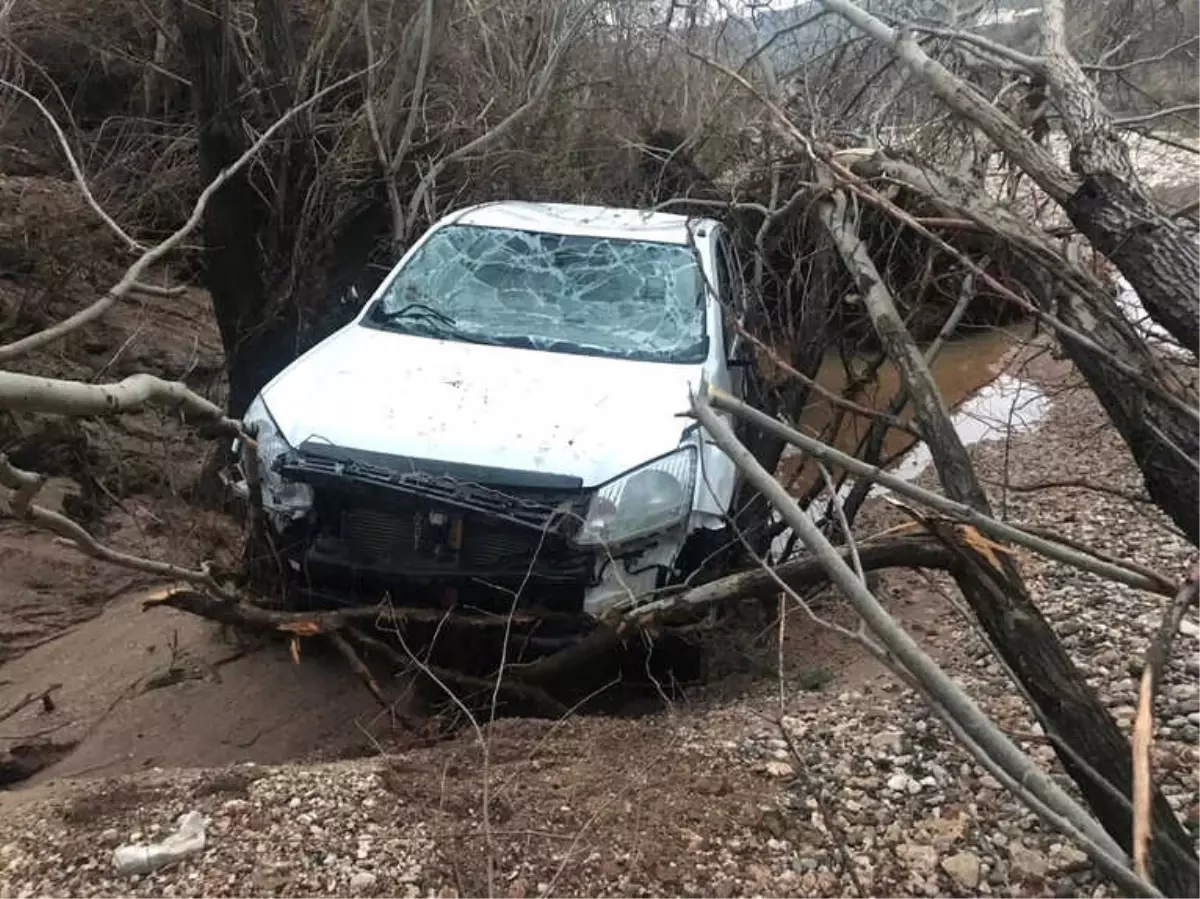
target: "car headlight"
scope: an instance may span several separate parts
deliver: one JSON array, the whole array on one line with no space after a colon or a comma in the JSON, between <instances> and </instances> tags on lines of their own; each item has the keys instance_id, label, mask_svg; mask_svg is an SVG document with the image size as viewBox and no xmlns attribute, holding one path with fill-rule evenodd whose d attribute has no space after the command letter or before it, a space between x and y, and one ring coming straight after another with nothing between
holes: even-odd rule
<instances>
[{"instance_id":1,"label":"car headlight","mask_svg":"<svg viewBox=\"0 0 1200 899\"><path fill-rule=\"evenodd\" d=\"M292 449L281 433L260 395L255 398L242 418L245 424L254 428L257 447L258 470L264 509L285 521L301 517L309 511L313 505L314 495L310 485L284 479L281 474L273 469L274 462L284 453Z\"/></svg>"},{"instance_id":2,"label":"car headlight","mask_svg":"<svg viewBox=\"0 0 1200 899\"><path fill-rule=\"evenodd\" d=\"M684 520L691 511L697 467L696 447L687 446L617 478L598 489L590 501L583 525L575 539L577 543L587 546L620 544L665 530Z\"/></svg>"}]
</instances>

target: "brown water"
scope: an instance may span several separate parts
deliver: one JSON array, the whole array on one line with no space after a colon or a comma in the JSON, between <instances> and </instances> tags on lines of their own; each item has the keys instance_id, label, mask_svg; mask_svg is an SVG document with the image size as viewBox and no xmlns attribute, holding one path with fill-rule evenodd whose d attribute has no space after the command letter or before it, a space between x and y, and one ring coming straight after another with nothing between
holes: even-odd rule
<instances>
[{"instance_id":1,"label":"brown water","mask_svg":"<svg viewBox=\"0 0 1200 899\"><path fill-rule=\"evenodd\" d=\"M1031 335L1031 326L1018 324L1004 329L993 329L948 342L930 368L948 406L953 411L998 379L1004 358L1020 341ZM836 433L830 441L831 430L838 418L838 407L820 395L812 397L800 419L806 433L819 434L842 450L853 453L869 431L871 421L863 416L846 411L841 417ZM859 405L874 409L886 409L900 388L899 374L891 363L884 363L874 379L853 398ZM834 352L823 362L817 381L840 396L854 377L866 373L869 359L850 359L853 374L846 372L846 362ZM955 419L965 443L985 438L996 426L980 426L979 415L989 415L989 409ZM883 459L911 449L916 441L910 434L892 428L885 437ZM796 493L803 492L818 474L809 467L793 486ZM784 475L794 477L801 458L789 453L783 465ZM1012 393L1012 384L1005 384L1000 399L1007 401ZM906 422L912 418L911 405L899 417ZM991 418L1004 417L1000 410L991 410Z\"/></svg>"}]
</instances>

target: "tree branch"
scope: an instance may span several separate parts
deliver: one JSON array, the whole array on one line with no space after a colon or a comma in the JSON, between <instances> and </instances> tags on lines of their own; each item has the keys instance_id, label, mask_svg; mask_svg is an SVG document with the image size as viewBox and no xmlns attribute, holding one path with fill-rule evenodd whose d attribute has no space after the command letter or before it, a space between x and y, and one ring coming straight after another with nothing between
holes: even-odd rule
<instances>
[{"instance_id":1,"label":"tree branch","mask_svg":"<svg viewBox=\"0 0 1200 899\"><path fill-rule=\"evenodd\" d=\"M778 592L780 582L794 589L816 586L828 581L829 575L820 559L810 555L790 560L770 569L759 567L729 575L673 595L654 600L626 613L621 622L642 626L669 620L675 612L690 611L735 600L771 595ZM865 572L892 567L921 568L944 570L951 564L952 554L937 541L926 536L908 537L880 537L858 543L859 564ZM853 554L849 547L837 549L843 558L852 559Z\"/></svg>"},{"instance_id":2,"label":"tree branch","mask_svg":"<svg viewBox=\"0 0 1200 899\"><path fill-rule=\"evenodd\" d=\"M1098 852L1095 860L1107 870L1127 871L1125 853L1092 817L1008 739L958 685L950 679L890 615L854 573L805 512L799 508L780 483L762 468L708 403L706 397L692 397L692 412L712 439L801 536L803 542L825 566L831 578L877 638L941 707L945 709L968 737L1055 814L1069 823L1065 832L1070 836L1082 835ZM1138 891L1145 895L1160 895L1154 887L1133 876L1121 878L1124 883L1136 882Z\"/></svg>"},{"instance_id":3,"label":"tree branch","mask_svg":"<svg viewBox=\"0 0 1200 899\"><path fill-rule=\"evenodd\" d=\"M863 406L829 389L816 380L805 375L781 357L779 353L739 323L734 326L738 332L768 358L772 364L788 375L800 381L821 396L833 406L844 409L869 420L879 420L889 427L920 438L921 434L915 425L885 411Z\"/></svg>"},{"instance_id":4,"label":"tree branch","mask_svg":"<svg viewBox=\"0 0 1200 899\"><path fill-rule=\"evenodd\" d=\"M1045 61L1042 57L1026 54L984 36L958 28L927 26L916 23L897 23L899 27L971 45L1013 64L1031 73L1037 73L1042 71Z\"/></svg>"},{"instance_id":5,"label":"tree branch","mask_svg":"<svg viewBox=\"0 0 1200 899\"><path fill-rule=\"evenodd\" d=\"M821 202L818 212L861 296L875 331L901 374L903 383L914 406L923 436L938 463L938 473L951 496L985 514L989 512L986 495L977 480L965 448L951 421L949 412L924 357L905 327L891 295L858 233L857 223L849 218L844 194L835 192L831 199Z\"/></svg>"},{"instance_id":6,"label":"tree branch","mask_svg":"<svg viewBox=\"0 0 1200 899\"><path fill-rule=\"evenodd\" d=\"M16 469L6 458L0 457L0 497L6 500L15 518L58 534L88 556L126 568L166 578L185 581L222 596L228 596L216 581L208 568L191 569L169 563L147 559L113 549L103 544L79 525L65 516L32 503L29 488L32 479L37 479L39 488L42 484L39 476Z\"/></svg>"},{"instance_id":7,"label":"tree branch","mask_svg":"<svg viewBox=\"0 0 1200 899\"><path fill-rule=\"evenodd\" d=\"M71 170L77 186L87 203L106 226L131 250L140 250L144 248L133 238L107 213L94 196L64 132L43 102L23 88L6 79L0 79L0 88L17 94L33 104L52 129Z\"/></svg>"},{"instance_id":8,"label":"tree branch","mask_svg":"<svg viewBox=\"0 0 1200 899\"><path fill-rule=\"evenodd\" d=\"M1044 0L1040 28L1046 55L1044 72L1050 89L1051 98L1058 111L1072 147L1071 169L1081 175L1109 173L1141 189L1140 182L1125 145L1115 133L1111 116L1103 105L1094 81L1088 78L1067 46L1064 0Z\"/></svg>"},{"instance_id":9,"label":"tree branch","mask_svg":"<svg viewBox=\"0 0 1200 899\"><path fill-rule=\"evenodd\" d=\"M74 416L102 416L141 411L149 407L179 410L187 421L208 426L212 432L236 436L242 433L241 422L226 417L223 410L215 404L193 392L182 383L167 381L148 374L135 374L115 384L88 384L74 381L48 378L0 370L0 409L38 412Z\"/></svg>"},{"instance_id":10,"label":"tree branch","mask_svg":"<svg viewBox=\"0 0 1200 899\"><path fill-rule=\"evenodd\" d=\"M580 11L572 23L565 28L562 36L550 54L538 77L533 91L529 98L494 127L463 145L437 159L415 187L409 202L407 221L410 226L437 178L446 167L462 158L486 149L501 139L542 104L555 80L560 66L575 38L583 27L593 9L599 5L599 0L589 0L587 6Z\"/></svg>"},{"instance_id":11,"label":"tree branch","mask_svg":"<svg viewBox=\"0 0 1200 899\"><path fill-rule=\"evenodd\" d=\"M330 93L360 78L362 73L356 72L326 86L301 103L293 107L266 129L250 147L231 165L220 173L203 190L186 222L165 240L144 252L127 270L122 278L104 295L82 310L50 327L8 344L0 345L0 364L4 363L54 342L75 330L99 318L140 283L142 276L160 260L179 246L195 229L200 223L210 199L230 178L247 165L274 136L292 119Z\"/></svg>"},{"instance_id":12,"label":"tree branch","mask_svg":"<svg viewBox=\"0 0 1200 899\"><path fill-rule=\"evenodd\" d=\"M1186 104L1162 109L1139 115L1113 119L1112 124L1116 127L1127 127L1146 123L1162 118L1179 115L1183 113L1194 113L1200 110L1200 104Z\"/></svg>"},{"instance_id":13,"label":"tree branch","mask_svg":"<svg viewBox=\"0 0 1200 899\"><path fill-rule=\"evenodd\" d=\"M708 399L714 407L743 418L748 422L800 448L818 460L846 470L855 476L869 479L894 492L973 526L994 539L1017 544L1047 557L1132 587L1161 595L1174 595L1177 586L1165 577L1149 577L1144 573L1121 564L1103 561L1094 556L1033 535L984 514L963 503L954 501L910 483L792 428L720 390L709 387Z\"/></svg>"},{"instance_id":14,"label":"tree branch","mask_svg":"<svg viewBox=\"0 0 1200 899\"><path fill-rule=\"evenodd\" d=\"M1136 59L1126 63L1108 65L1104 63L1103 59L1110 58L1113 52L1120 49L1123 44L1111 51L1105 54L1100 63L1090 64L1082 64L1081 68L1086 72L1099 73L1116 73L1147 64L1163 61L1185 47L1200 40L1197 36L1192 36L1157 55Z\"/></svg>"},{"instance_id":15,"label":"tree branch","mask_svg":"<svg viewBox=\"0 0 1200 899\"><path fill-rule=\"evenodd\" d=\"M1079 180L1062 169L1049 151L1032 140L1012 119L996 108L971 85L964 81L926 53L907 30L894 29L850 0L818 0L823 7L838 14L883 45L893 50L905 66L919 76L946 105L975 123L1035 180L1057 202L1066 203L1079 187Z\"/></svg>"}]
</instances>

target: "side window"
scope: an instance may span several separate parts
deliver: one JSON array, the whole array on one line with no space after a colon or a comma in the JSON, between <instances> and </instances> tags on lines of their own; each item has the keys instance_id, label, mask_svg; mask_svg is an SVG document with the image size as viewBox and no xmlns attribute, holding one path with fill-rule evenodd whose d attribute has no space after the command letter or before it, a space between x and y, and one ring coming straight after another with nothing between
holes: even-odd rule
<instances>
[{"instance_id":1,"label":"side window","mask_svg":"<svg viewBox=\"0 0 1200 899\"><path fill-rule=\"evenodd\" d=\"M736 266L736 261L726 236L722 233L718 238L716 250L717 290L722 312L724 343L727 351L735 345L736 333L733 324L741 313L742 300L740 286L741 282L740 273Z\"/></svg>"},{"instance_id":2,"label":"side window","mask_svg":"<svg viewBox=\"0 0 1200 899\"><path fill-rule=\"evenodd\" d=\"M718 240L716 251L716 288L719 302L724 306L728 304L731 296L732 288L732 274L726 246L724 238Z\"/></svg>"}]
</instances>

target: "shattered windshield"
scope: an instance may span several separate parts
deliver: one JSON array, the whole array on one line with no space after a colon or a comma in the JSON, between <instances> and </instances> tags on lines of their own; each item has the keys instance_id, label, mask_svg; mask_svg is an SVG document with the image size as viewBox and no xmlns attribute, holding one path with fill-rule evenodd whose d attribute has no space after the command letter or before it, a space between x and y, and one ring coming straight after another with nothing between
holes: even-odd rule
<instances>
[{"instance_id":1,"label":"shattered windshield","mask_svg":"<svg viewBox=\"0 0 1200 899\"><path fill-rule=\"evenodd\" d=\"M704 360L708 346L705 327L704 276L690 247L634 240L563 235L453 224L434 232L397 274L366 319L369 324L405 333L455 340L651 361L696 363Z\"/></svg>"}]
</instances>

